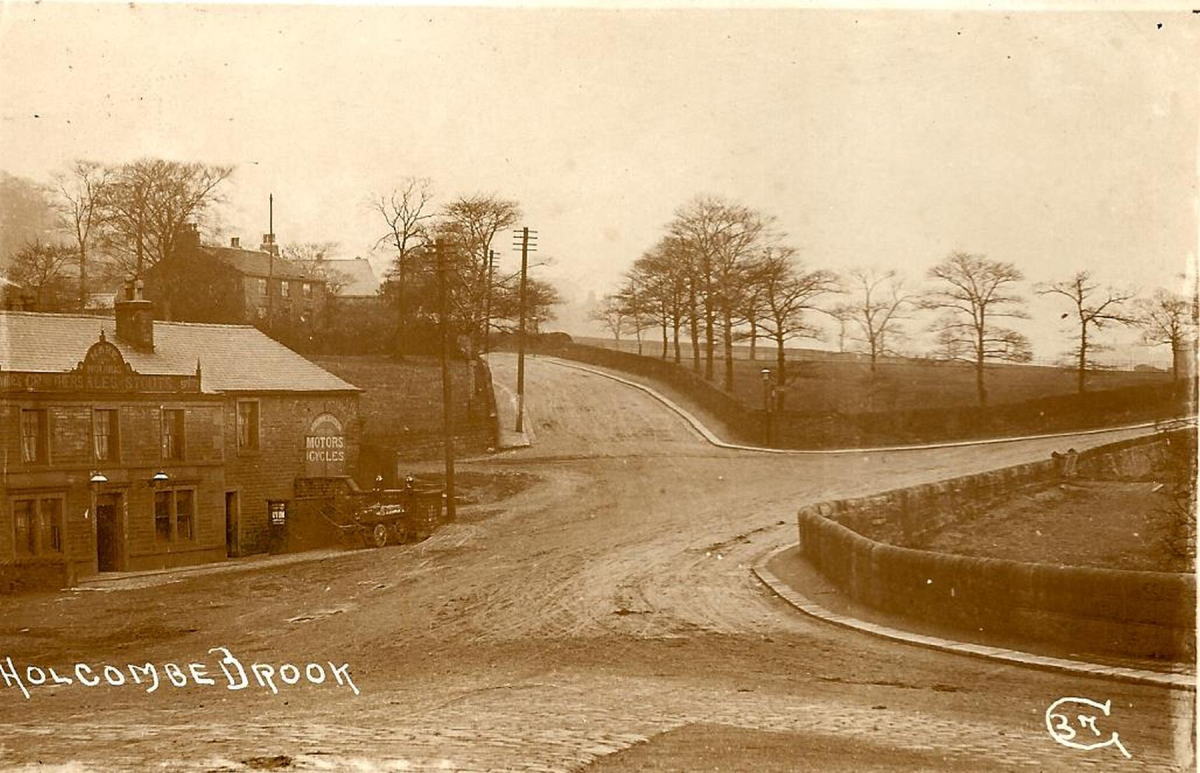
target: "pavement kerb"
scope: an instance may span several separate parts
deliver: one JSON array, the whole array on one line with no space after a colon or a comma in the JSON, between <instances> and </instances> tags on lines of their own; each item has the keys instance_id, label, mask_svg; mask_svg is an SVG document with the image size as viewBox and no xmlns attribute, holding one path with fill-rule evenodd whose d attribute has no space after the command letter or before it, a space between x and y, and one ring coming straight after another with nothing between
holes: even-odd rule
<instances>
[{"instance_id":1,"label":"pavement kerb","mask_svg":"<svg viewBox=\"0 0 1200 773\"><path fill-rule=\"evenodd\" d=\"M927 450L985 445L1033 440L1109 433L1114 431L1155 428L1155 421L1096 429L996 438L913 445L838 449L805 450L801 449L781 449L735 444L723 441L697 418L667 397L651 387L596 368L544 355L533 355L540 359L564 367L605 377L639 390L659 401L682 418L705 440L712 445L725 449L784 455L834 455Z\"/></svg>"},{"instance_id":2,"label":"pavement kerb","mask_svg":"<svg viewBox=\"0 0 1200 773\"><path fill-rule=\"evenodd\" d=\"M1119 681L1153 685L1184 690L1196 691L1196 677L1192 675L1169 673L1122 667L1109 666L1081 661L1045 656L1021 651L951 640L902 630L835 613L819 605L778 578L768 567L769 562L782 553L797 546L793 543L770 551L752 566L752 571L759 581L787 603L801 612L823 621L872 635L901 642L978 658L982 658L1045 670L1080 674Z\"/></svg>"}]
</instances>

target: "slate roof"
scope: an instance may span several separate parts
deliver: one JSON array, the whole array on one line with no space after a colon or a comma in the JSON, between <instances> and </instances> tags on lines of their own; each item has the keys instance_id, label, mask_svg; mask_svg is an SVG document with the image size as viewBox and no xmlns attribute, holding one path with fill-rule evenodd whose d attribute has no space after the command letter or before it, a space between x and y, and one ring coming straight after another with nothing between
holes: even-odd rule
<instances>
[{"instance_id":1,"label":"slate roof","mask_svg":"<svg viewBox=\"0 0 1200 773\"><path fill-rule=\"evenodd\" d=\"M110 317L0 311L0 371L66 372L78 366L90 346L98 340L102 329L107 340L115 344L136 372L151 375L193 375L200 360L202 392L257 391L314 392L362 390L324 370L251 326L154 321L154 353L139 352L115 336L115 320Z\"/></svg>"},{"instance_id":2,"label":"slate roof","mask_svg":"<svg viewBox=\"0 0 1200 773\"><path fill-rule=\"evenodd\" d=\"M265 278L269 276L279 279L293 279L313 281L324 281L321 277L307 271L301 266L285 258L277 256L273 260L267 252L228 247L214 247L206 246L201 249L210 253L226 264L244 275Z\"/></svg>"},{"instance_id":3,"label":"slate roof","mask_svg":"<svg viewBox=\"0 0 1200 773\"><path fill-rule=\"evenodd\" d=\"M341 297L368 297L377 295L379 287L379 282L368 260L360 257L350 259L331 259L323 262L326 273L343 284L336 294Z\"/></svg>"}]
</instances>

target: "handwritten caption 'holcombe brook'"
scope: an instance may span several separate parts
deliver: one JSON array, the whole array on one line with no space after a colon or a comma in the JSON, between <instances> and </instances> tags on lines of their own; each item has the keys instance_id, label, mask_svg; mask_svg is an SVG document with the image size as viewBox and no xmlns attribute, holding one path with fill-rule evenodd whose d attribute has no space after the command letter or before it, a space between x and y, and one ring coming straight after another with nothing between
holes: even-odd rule
<instances>
[{"instance_id":1,"label":"handwritten caption 'holcombe brook'","mask_svg":"<svg viewBox=\"0 0 1200 773\"><path fill-rule=\"evenodd\" d=\"M208 653L221 656L214 670L208 662L152 664L117 666L112 665L94 666L77 662L72 669L59 673L58 669L29 665L20 670L9 656L0 661L0 674L6 687L18 689L27 700L42 686L78 684L90 688L103 684L113 687L137 687L151 693L168 684L178 689L191 685L209 687L224 684L228 690L237 691L252 687L270 690L273 694L302 682L350 689L356 696L361 693L350 677L348 664L338 665L330 661L305 665L253 663L247 667L225 647L214 647Z\"/></svg>"}]
</instances>

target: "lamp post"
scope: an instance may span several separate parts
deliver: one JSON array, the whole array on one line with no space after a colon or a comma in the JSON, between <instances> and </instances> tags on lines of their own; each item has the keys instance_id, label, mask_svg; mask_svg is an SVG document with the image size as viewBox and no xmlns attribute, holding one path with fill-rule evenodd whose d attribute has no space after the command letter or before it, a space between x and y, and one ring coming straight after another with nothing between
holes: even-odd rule
<instances>
[{"instance_id":1,"label":"lamp post","mask_svg":"<svg viewBox=\"0 0 1200 773\"><path fill-rule=\"evenodd\" d=\"M770 368L764 368L760 371L763 382L763 393L765 420L765 444L769 447L772 443L772 384L771 380L772 372Z\"/></svg>"}]
</instances>

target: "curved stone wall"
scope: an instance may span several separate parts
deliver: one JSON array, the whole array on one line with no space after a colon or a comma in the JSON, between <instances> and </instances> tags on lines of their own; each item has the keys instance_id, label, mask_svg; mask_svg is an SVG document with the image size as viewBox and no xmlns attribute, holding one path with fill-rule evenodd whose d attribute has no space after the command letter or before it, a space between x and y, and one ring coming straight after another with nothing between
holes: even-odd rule
<instances>
[{"instance_id":1,"label":"curved stone wall","mask_svg":"<svg viewBox=\"0 0 1200 773\"><path fill-rule=\"evenodd\" d=\"M1046 461L894 491L877 496L821 503L802 509L798 516L801 552L807 560L854 600L889 612L973 631L1057 644L1102 654L1182 660L1195 658L1196 579L1194 575L1063 566L954 555L904 547L889 543L907 541L924 529L938 529L985 501L1022 487L1052 479L1057 475L1055 463ZM1161 452L1162 437L1095 448L1080 455L1079 469L1145 469L1150 458Z\"/></svg>"}]
</instances>

